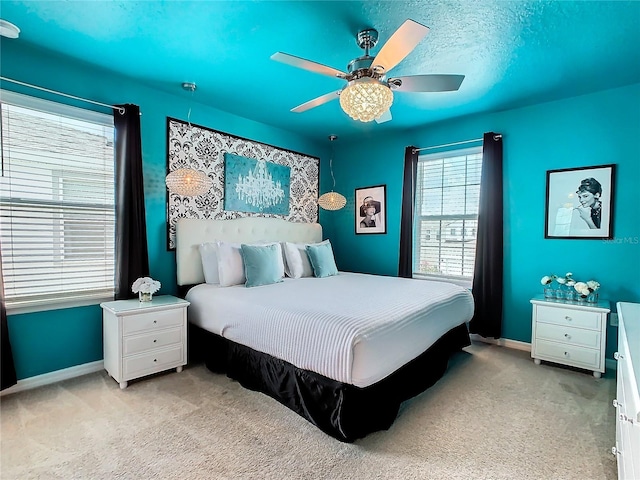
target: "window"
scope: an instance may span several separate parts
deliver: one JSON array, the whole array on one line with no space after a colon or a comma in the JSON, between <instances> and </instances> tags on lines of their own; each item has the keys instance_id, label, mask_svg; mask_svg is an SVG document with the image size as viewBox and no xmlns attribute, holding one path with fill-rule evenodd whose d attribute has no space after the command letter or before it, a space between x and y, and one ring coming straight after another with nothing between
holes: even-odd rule
<instances>
[{"instance_id":1,"label":"window","mask_svg":"<svg viewBox=\"0 0 640 480\"><path fill-rule=\"evenodd\" d=\"M475 255L482 160L482 148L478 147L469 149L419 156L417 172L415 220L414 227L414 277L433 277L457 281L470 285L473 278Z\"/></svg>"},{"instance_id":2,"label":"window","mask_svg":"<svg viewBox=\"0 0 640 480\"><path fill-rule=\"evenodd\" d=\"M64 302L65 306L93 303L102 298L112 298L114 289L114 249L115 227L114 190L114 132L112 116L63 105L5 91L0 91L2 174L0 180L0 235L6 300L8 308L49 309L52 304Z\"/></svg>"}]
</instances>

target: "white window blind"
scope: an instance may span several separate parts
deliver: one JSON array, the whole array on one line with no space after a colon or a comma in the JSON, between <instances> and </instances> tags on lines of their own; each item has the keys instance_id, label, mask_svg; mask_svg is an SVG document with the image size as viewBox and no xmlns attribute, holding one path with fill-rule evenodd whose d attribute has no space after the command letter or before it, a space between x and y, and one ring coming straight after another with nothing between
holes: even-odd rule
<instances>
[{"instance_id":1,"label":"white window blind","mask_svg":"<svg viewBox=\"0 0 640 480\"><path fill-rule=\"evenodd\" d=\"M414 231L414 261L413 272L415 277L429 276L466 282L472 282L475 257L482 159L482 148L473 148L419 156L416 186L416 201Z\"/></svg>"},{"instance_id":2,"label":"white window blind","mask_svg":"<svg viewBox=\"0 0 640 480\"><path fill-rule=\"evenodd\" d=\"M114 241L115 237L113 120L111 116L3 91L0 100L2 124L1 138L2 170L0 185L0 237L6 302L8 307L45 306L52 303L81 301L112 296L114 289Z\"/></svg>"}]
</instances>

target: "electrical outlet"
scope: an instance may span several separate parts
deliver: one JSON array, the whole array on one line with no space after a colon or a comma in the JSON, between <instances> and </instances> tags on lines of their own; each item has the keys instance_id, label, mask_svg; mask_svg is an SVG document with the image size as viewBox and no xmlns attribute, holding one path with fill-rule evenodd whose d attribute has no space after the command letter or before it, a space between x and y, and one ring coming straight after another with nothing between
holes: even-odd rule
<instances>
[{"instance_id":1,"label":"electrical outlet","mask_svg":"<svg viewBox=\"0 0 640 480\"><path fill-rule=\"evenodd\" d=\"M613 326L617 327L618 325L618 314L616 313L611 313L610 316L610 325Z\"/></svg>"}]
</instances>

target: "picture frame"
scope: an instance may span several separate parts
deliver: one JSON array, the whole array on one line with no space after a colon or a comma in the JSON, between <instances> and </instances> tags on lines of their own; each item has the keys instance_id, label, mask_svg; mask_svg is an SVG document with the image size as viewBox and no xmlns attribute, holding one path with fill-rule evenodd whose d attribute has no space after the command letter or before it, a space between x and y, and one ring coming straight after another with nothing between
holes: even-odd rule
<instances>
[{"instance_id":1,"label":"picture frame","mask_svg":"<svg viewBox=\"0 0 640 480\"><path fill-rule=\"evenodd\" d=\"M546 173L545 239L613 239L613 219L615 192L615 164L551 170Z\"/></svg>"},{"instance_id":2,"label":"picture frame","mask_svg":"<svg viewBox=\"0 0 640 480\"><path fill-rule=\"evenodd\" d=\"M240 155L233 154L226 152L224 156L225 171L224 176L224 192L223 205L225 211L232 211L281 215L285 216L289 214L290 194L290 185L291 167L270 162L261 159L257 160Z\"/></svg>"},{"instance_id":3,"label":"picture frame","mask_svg":"<svg viewBox=\"0 0 640 480\"><path fill-rule=\"evenodd\" d=\"M377 186L364 187L355 189L355 234L387 234L386 193L386 185L375 185Z\"/></svg>"}]
</instances>

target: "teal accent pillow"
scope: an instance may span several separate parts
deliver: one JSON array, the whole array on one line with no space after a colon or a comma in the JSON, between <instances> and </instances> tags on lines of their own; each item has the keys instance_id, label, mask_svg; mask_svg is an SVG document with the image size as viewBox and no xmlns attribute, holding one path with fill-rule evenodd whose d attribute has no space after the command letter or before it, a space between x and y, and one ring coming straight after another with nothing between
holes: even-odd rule
<instances>
[{"instance_id":1,"label":"teal accent pillow","mask_svg":"<svg viewBox=\"0 0 640 480\"><path fill-rule=\"evenodd\" d=\"M335 261L334 256L330 242L326 241L319 244L309 245L305 247L307 253L314 272L314 276L320 278L332 276L338 274L338 270Z\"/></svg>"},{"instance_id":2,"label":"teal accent pillow","mask_svg":"<svg viewBox=\"0 0 640 480\"><path fill-rule=\"evenodd\" d=\"M241 244L241 253L243 261L246 279L245 287L253 287L283 282L282 255L280 244L274 244L262 246Z\"/></svg>"}]
</instances>

